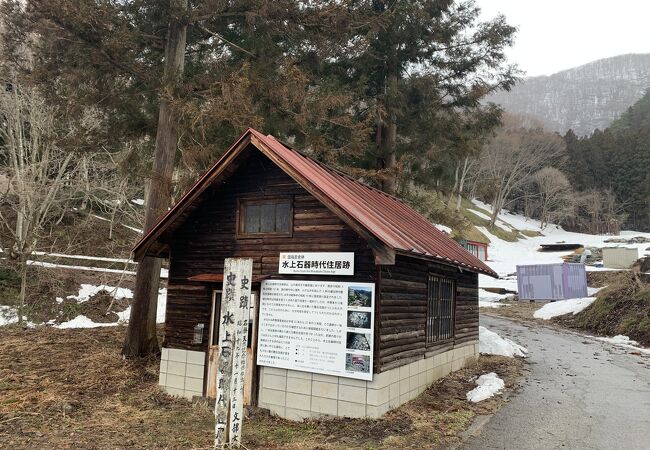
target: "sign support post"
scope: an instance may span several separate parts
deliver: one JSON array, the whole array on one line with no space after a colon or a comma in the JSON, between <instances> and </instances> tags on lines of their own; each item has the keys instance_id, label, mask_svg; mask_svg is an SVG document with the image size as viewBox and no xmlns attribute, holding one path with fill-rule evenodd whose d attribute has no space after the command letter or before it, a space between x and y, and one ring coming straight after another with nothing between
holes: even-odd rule
<instances>
[{"instance_id":1,"label":"sign support post","mask_svg":"<svg viewBox=\"0 0 650 450\"><path fill-rule=\"evenodd\" d=\"M252 259L232 258L226 258L224 265L223 292L220 315L219 336L219 361L217 375L217 385L215 409L215 449L240 446L243 415L243 398L250 306L252 271Z\"/></svg>"}]
</instances>

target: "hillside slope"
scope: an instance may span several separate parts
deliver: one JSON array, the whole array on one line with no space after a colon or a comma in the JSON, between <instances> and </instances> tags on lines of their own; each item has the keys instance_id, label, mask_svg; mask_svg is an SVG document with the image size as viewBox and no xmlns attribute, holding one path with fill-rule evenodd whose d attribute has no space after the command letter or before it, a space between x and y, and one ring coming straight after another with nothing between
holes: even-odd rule
<instances>
[{"instance_id":1,"label":"hillside slope","mask_svg":"<svg viewBox=\"0 0 650 450\"><path fill-rule=\"evenodd\" d=\"M526 78L509 92L500 92L487 99L501 105L509 112L521 115L534 117L542 121L547 128L563 134L571 128L579 136L590 134L593 130L605 128L630 106L638 100L650 86L650 54L629 54L595 61L588 64L551 75Z\"/></svg>"}]
</instances>

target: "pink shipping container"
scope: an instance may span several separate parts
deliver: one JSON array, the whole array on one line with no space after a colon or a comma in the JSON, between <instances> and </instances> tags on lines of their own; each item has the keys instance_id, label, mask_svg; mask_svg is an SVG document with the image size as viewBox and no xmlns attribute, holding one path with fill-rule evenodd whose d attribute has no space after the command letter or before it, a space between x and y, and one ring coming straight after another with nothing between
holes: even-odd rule
<instances>
[{"instance_id":1,"label":"pink shipping container","mask_svg":"<svg viewBox=\"0 0 650 450\"><path fill-rule=\"evenodd\" d=\"M550 301L587 297L587 283L586 272L584 264L574 263L559 263L557 264L523 265L517 266L517 278L519 301Z\"/></svg>"}]
</instances>

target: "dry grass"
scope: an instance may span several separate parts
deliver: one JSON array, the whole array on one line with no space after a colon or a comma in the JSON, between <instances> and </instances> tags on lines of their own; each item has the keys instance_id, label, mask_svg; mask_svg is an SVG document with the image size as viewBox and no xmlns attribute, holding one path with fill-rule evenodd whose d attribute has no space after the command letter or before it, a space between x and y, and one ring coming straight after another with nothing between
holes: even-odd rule
<instances>
[{"instance_id":1,"label":"dry grass","mask_svg":"<svg viewBox=\"0 0 650 450\"><path fill-rule=\"evenodd\" d=\"M545 321L533 318L533 313L545 304L541 302L531 302L509 301L501 301L504 306L497 308L481 308L481 314L491 316L504 317L521 321L545 323Z\"/></svg>"},{"instance_id":2,"label":"dry grass","mask_svg":"<svg viewBox=\"0 0 650 450\"><path fill-rule=\"evenodd\" d=\"M157 386L158 361L153 359L134 362L125 361L118 355L124 329L60 330L45 328L26 330L15 327L4 327L0 332L0 448L135 448L211 448L213 436L213 414L206 402L192 403L164 395ZM300 423L280 419L258 409L250 410L244 434L244 445L250 449L357 449L436 448L458 441L458 434L468 426L475 415L489 413L497 409L503 400L496 398L477 404L468 404L464 394L474 387L473 377L493 370L503 377L510 389L515 386L523 361L499 357L482 357L476 365L453 374L435 384L419 397L378 420L354 419L313 420Z\"/></svg>"},{"instance_id":3,"label":"dry grass","mask_svg":"<svg viewBox=\"0 0 650 450\"><path fill-rule=\"evenodd\" d=\"M595 334L611 336L620 334L625 335L645 346L650 345L650 285L641 283L631 271L621 271L611 275L608 280L608 286L597 294L597 299L589 307L577 314L558 317L554 321L564 326L590 332Z\"/></svg>"},{"instance_id":4,"label":"dry grass","mask_svg":"<svg viewBox=\"0 0 650 450\"><path fill-rule=\"evenodd\" d=\"M124 329L58 330L47 328L28 330L7 327L0 332L0 448L178 448L199 447L209 445L212 416L207 407L173 399L161 393L156 386L158 364L156 360L132 362L125 361L118 355Z\"/></svg>"}]
</instances>

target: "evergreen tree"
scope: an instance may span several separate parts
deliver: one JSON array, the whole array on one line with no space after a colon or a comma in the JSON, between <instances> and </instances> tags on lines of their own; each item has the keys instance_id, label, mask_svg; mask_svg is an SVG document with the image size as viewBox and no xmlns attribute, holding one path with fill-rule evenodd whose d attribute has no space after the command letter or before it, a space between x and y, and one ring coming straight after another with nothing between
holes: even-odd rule
<instances>
[{"instance_id":1,"label":"evergreen tree","mask_svg":"<svg viewBox=\"0 0 650 450\"><path fill-rule=\"evenodd\" d=\"M344 108L337 120L331 120L331 105L344 103L339 95L309 95L315 83L301 68L302 61L320 48L319 28L323 30L330 12L291 1L188 2L184 0L115 2L108 0L32 0L26 3L10 2L3 6L3 21L8 24L4 38L4 53L9 56L6 67L26 82L41 87L58 109L80 115L88 108L98 109L104 116L104 143L110 148L119 148L129 141L139 142L153 162L135 167L150 167L144 174L150 179L144 228L148 230L169 207L172 196L172 178L176 159L183 161L191 175L214 158L215 149L223 148L248 126L269 127L302 138L306 144L316 134L298 133L312 121L354 127L354 120L346 121ZM155 328L156 295L159 282L160 260L147 257L138 266L132 311L123 352L126 356L143 356L158 351ZM27 39L32 39L28 54L15 52Z\"/></svg>"},{"instance_id":2,"label":"evergreen tree","mask_svg":"<svg viewBox=\"0 0 650 450\"><path fill-rule=\"evenodd\" d=\"M430 0L370 0L355 2L355 13L366 18L365 23L350 33L348 41L358 43L355 51L341 55L327 69L337 77L344 89L357 93L361 112L374 124L364 157L352 163L375 171L370 173L378 177L385 192L395 193L399 176L423 168L431 169L433 156L441 149L449 149L463 139L463 133L468 127L465 123L478 122L471 117L481 109L480 102L485 95L498 89L509 89L515 81L516 68L506 65L504 51L512 42L515 31L501 15L488 23L478 21L480 11L474 1ZM490 108L481 112L498 116L498 109Z\"/></svg>"},{"instance_id":3,"label":"evergreen tree","mask_svg":"<svg viewBox=\"0 0 650 450\"><path fill-rule=\"evenodd\" d=\"M605 131L596 130L591 136L579 139L569 132L564 138L567 145L569 157L568 170L575 187L581 190L595 190L612 191L628 218L625 226L636 229L650 229L650 180L648 169L650 165L650 91L609 127Z\"/></svg>"}]
</instances>

